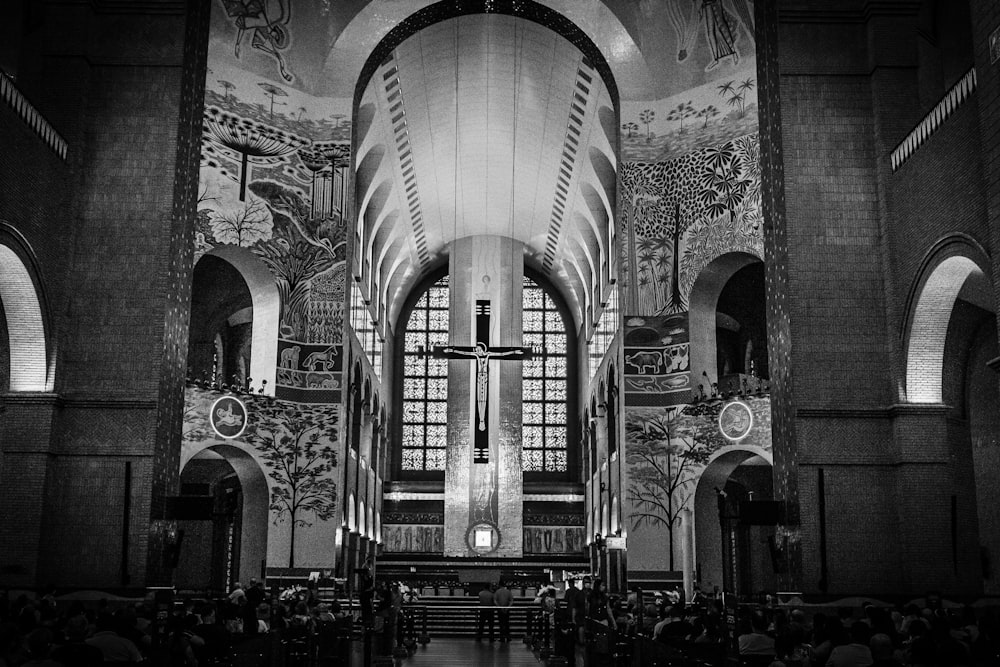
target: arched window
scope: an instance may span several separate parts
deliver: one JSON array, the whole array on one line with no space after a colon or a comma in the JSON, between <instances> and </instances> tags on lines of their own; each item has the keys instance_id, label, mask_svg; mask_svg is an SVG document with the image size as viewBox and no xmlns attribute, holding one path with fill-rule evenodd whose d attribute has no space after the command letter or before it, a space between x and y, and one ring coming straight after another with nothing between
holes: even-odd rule
<instances>
[{"instance_id":1,"label":"arched window","mask_svg":"<svg viewBox=\"0 0 1000 667\"><path fill-rule=\"evenodd\" d=\"M449 286L448 277L444 276L429 286L414 304L404 330L401 470L406 471L444 471L447 439L447 421L448 363L446 359L435 359L426 354L435 346L448 345Z\"/></svg>"},{"instance_id":2,"label":"arched window","mask_svg":"<svg viewBox=\"0 0 1000 667\"><path fill-rule=\"evenodd\" d=\"M535 357L523 363L522 408L523 423L522 434L523 449L522 466L525 472L566 472L567 468L568 330L564 318L550 294L528 276L523 279L522 306L523 344L536 350Z\"/></svg>"}]
</instances>

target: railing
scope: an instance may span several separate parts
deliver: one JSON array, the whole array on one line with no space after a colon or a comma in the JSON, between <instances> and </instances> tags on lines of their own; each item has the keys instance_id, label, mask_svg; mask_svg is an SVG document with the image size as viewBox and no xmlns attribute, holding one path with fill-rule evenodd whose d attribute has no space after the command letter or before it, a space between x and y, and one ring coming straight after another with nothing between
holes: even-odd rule
<instances>
[{"instance_id":1,"label":"railing","mask_svg":"<svg viewBox=\"0 0 1000 667\"><path fill-rule=\"evenodd\" d=\"M949 90L939 102L914 128L892 152L890 156L892 172L895 172L938 128L975 90L977 85L976 69L973 67Z\"/></svg>"},{"instance_id":2,"label":"railing","mask_svg":"<svg viewBox=\"0 0 1000 667\"><path fill-rule=\"evenodd\" d=\"M68 144L51 125L17 88L9 77L0 72L0 96L15 112L62 160L66 160Z\"/></svg>"}]
</instances>

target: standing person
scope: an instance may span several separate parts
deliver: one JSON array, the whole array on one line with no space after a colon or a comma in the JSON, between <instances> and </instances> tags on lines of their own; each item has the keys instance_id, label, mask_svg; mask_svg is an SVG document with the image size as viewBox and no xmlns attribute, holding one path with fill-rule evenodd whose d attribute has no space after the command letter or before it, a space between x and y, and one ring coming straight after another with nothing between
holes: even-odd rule
<instances>
[{"instance_id":1,"label":"standing person","mask_svg":"<svg viewBox=\"0 0 1000 667\"><path fill-rule=\"evenodd\" d=\"M500 631L500 641L505 642L510 642L510 609L513 603L513 597L511 591L502 582L494 594L494 604L498 607L497 614L498 612Z\"/></svg>"},{"instance_id":2,"label":"standing person","mask_svg":"<svg viewBox=\"0 0 1000 667\"><path fill-rule=\"evenodd\" d=\"M489 628L489 639L491 643L495 641L494 636L494 609L495 599L493 590L491 585L485 585L479 593L479 602L480 606L476 640L478 641L482 639L484 627L488 624Z\"/></svg>"},{"instance_id":3,"label":"standing person","mask_svg":"<svg viewBox=\"0 0 1000 667\"><path fill-rule=\"evenodd\" d=\"M258 630L258 618L257 611L260 605L265 602L266 596L262 583L252 577L250 585L245 591L246 603L243 608L243 619L245 632L249 634L255 634Z\"/></svg>"},{"instance_id":4,"label":"standing person","mask_svg":"<svg viewBox=\"0 0 1000 667\"><path fill-rule=\"evenodd\" d=\"M369 629L373 626L373 607L375 592L375 584L371 564L371 558L365 560L361 568L357 568L359 598L361 609L362 624L364 628Z\"/></svg>"}]
</instances>

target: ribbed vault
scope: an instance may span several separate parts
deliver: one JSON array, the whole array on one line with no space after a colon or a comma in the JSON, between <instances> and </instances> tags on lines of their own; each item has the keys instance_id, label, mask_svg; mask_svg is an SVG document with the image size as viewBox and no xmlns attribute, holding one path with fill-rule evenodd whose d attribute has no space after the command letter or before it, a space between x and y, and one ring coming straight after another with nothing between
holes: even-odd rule
<instances>
[{"instance_id":1,"label":"ribbed vault","mask_svg":"<svg viewBox=\"0 0 1000 667\"><path fill-rule=\"evenodd\" d=\"M544 25L510 15L470 14L433 23L399 43L372 75L359 101L359 125L355 179L358 227L356 231L355 272L379 322L394 322L407 292L446 256L454 239L481 234L506 235L524 243L525 261L560 286L571 307L577 327L592 320L610 278L616 182L615 104L599 72L573 43Z\"/></svg>"}]
</instances>

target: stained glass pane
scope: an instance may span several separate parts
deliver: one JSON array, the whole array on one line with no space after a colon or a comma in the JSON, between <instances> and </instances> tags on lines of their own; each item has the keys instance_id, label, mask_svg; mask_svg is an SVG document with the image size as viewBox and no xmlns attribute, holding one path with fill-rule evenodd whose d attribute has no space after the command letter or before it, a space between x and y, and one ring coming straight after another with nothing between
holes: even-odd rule
<instances>
[{"instance_id":1,"label":"stained glass pane","mask_svg":"<svg viewBox=\"0 0 1000 667\"><path fill-rule=\"evenodd\" d=\"M409 379L404 379L403 396L405 400L417 400L425 398L424 379Z\"/></svg>"},{"instance_id":2,"label":"stained glass pane","mask_svg":"<svg viewBox=\"0 0 1000 667\"><path fill-rule=\"evenodd\" d=\"M448 330L448 312L445 310L433 310L428 312L428 328L431 330Z\"/></svg>"},{"instance_id":3,"label":"stained glass pane","mask_svg":"<svg viewBox=\"0 0 1000 667\"><path fill-rule=\"evenodd\" d=\"M551 335L547 335L545 344L547 351L551 354L565 354L567 350L565 336Z\"/></svg>"},{"instance_id":4,"label":"stained glass pane","mask_svg":"<svg viewBox=\"0 0 1000 667\"><path fill-rule=\"evenodd\" d=\"M406 355L404 359L404 374L411 377L421 375L424 373L425 362L417 357L410 355Z\"/></svg>"},{"instance_id":5,"label":"stained glass pane","mask_svg":"<svg viewBox=\"0 0 1000 667\"><path fill-rule=\"evenodd\" d=\"M402 468L405 470L423 470L423 449L418 449L404 448L402 451Z\"/></svg>"},{"instance_id":6,"label":"stained glass pane","mask_svg":"<svg viewBox=\"0 0 1000 667\"><path fill-rule=\"evenodd\" d=\"M545 384L546 400L565 401L566 399L566 384L564 380L546 380Z\"/></svg>"},{"instance_id":7,"label":"stained glass pane","mask_svg":"<svg viewBox=\"0 0 1000 667\"><path fill-rule=\"evenodd\" d=\"M523 403L522 408L522 416L524 424L538 424L542 422L542 414L543 404L539 403Z\"/></svg>"},{"instance_id":8,"label":"stained glass pane","mask_svg":"<svg viewBox=\"0 0 1000 667\"><path fill-rule=\"evenodd\" d=\"M522 467L524 471L544 471L544 454L543 450L533 450L525 449L522 453Z\"/></svg>"},{"instance_id":9,"label":"stained glass pane","mask_svg":"<svg viewBox=\"0 0 1000 667\"><path fill-rule=\"evenodd\" d=\"M427 387L426 398L433 400L447 400L447 378L429 378L427 381Z\"/></svg>"},{"instance_id":10,"label":"stained glass pane","mask_svg":"<svg viewBox=\"0 0 1000 667\"><path fill-rule=\"evenodd\" d=\"M565 424L566 420L566 404L559 402L545 403L545 422L551 424Z\"/></svg>"},{"instance_id":11,"label":"stained glass pane","mask_svg":"<svg viewBox=\"0 0 1000 667\"><path fill-rule=\"evenodd\" d=\"M418 423L424 421L424 407L423 403L412 401L406 401L403 406L403 418L405 423Z\"/></svg>"},{"instance_id":12,"label":"stained glass pane","mask_svg":"<svg viewBox=\"0 0 1000 667\"><path fill-rule=\"evenodd\" d=\"M556 310L547 311L545 313L545 330L548 332L559 332L564 331L565 327L564 327L561 315Z\"/></svg>"},{"instance_id":13,"label":"stained glass pane","mask_svg":"<svg viewBox=\"0 0 1000 667\"><path fill-rule=\"evenodd\" d=\"M545 342L543 334L526 332L523 336L523 345L530 347L543 347Z\"/></svg>"},{"instance_id":14,"label":"stained glass pane","mask_svg":"<svg viewBox=\"0 0 1000 667\"><path fill-rule=\"evenodd\" d=\"M525 278L523 285L523 345L542 350L542 356L523 364L523 424L522 430L523 450L523 467L525 471L565 472L567 468L566 409L568 361L566 357L568 333L564 322L555 302L547 292L529 278Z\"/></svg>"},{"instance_id":15,"label":"stained glass pane","mask_svg":"<svg viewBox=\"0 0 1000 667\"><path fill-rule=\"evenodd\" d=\"M530 400L537 401L542 399L542 380L529 380L525 379L523 383L522 395L524 400Z\"/></svg>"},{"instance_id":16,"label":"stained glass pane","mask_svg":"<svg viewBox=\"0 0 1000 667\"><path fill-rule=\"evenodd\" d=\"M565 472L567 468L567 454L565 450L546 450L545 455L545 470L553 472Z\"/></svg>"},{"instance_id":17,"label":"stained glass pane","mask_svg":"<svg viewBox=\"0 0 1000 667\"><path fill-rule=\"evenodd\" d=\"M443 402L428 402L426 405L426 417L428 423L445 423L447 418L447 403Z\"/></svg>"},{"instance_id":18,"label":"stained glass pane","mask_svg":"<svg viewBox=\"0 0 1000 667\"><path fill-rule=\"evenodd\" d=\"M414 309L411 314L407 327L408 331L421 331L427 328L427 315L425 310L418 309Z\"/></svg>"},{"instance_id":19,"label":"stained glass pane","mask_svg":"<svg viewBox=\"0 0 1000 667\"><path fill-rule=\"evenodd\" d=\"M404 351L410 353L416 353L418 350L418 346L424 345L425 341L423 333L418 333L407 331L404 340Z\"/></svg>"},{"instance_id":20,"label":"stained glass pane","mask_svg":"<svg viewBox=\"0 0 1000 667\"><path fill-rule=\"evenodd\" d=\"M543 429L540 427L524 425L522 429L523 447L528 448L543 447L543 442L542 438L543 434Z\"/></svg>"},{"instance_id":21,"label":"stained glass pane","mask_svg":"<svg viewBox=\"0 0 1000 667\"><path fill-rule=\"evenodd\" d=\"M540 377L543 375L544 367L544 362L540 359L533 359L523 363L523 375L526 377Z\"/></svg>"},{"instance_id":22,"label":"stained glass pane","mask_svg":"<svg viewBox=\"0 0 1000 667\"><path fill-rule=\"evenodd\" d=\"M426 439L428 447L444 447L447 443L447 437L446 432L448 428L444 425L429 425L426 427L427 435Z\"/></svg>"},{"instance_id":23,"label":"stained glass pane","mask_svg":"<svg viewBox=\"0 0 1000 667\"><path fill-rule=\"evenodd\" d=\"M448 311L448 295L447 278L442 278L428 289L417 301L408 318L404 334L403 385L403 441L401 466L405 470L443 470L446 439L447 393L447 361L432 358L428 356L418 357L415 353L421 348L429 355L434 345L447 345Z\"/></svg>"},{"instance_id":24,"label":"stained glass pane","mask_svg":"<svg viewBox=\"0 0 1000 667\"><path fill-rule=\"evenodd\" d=\"M430 448L426 449L426 470L445 470L446 449Z\"/></svg>"}]
</instances>

